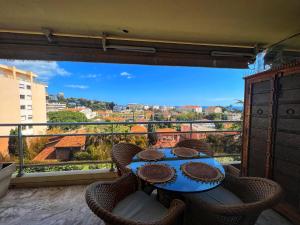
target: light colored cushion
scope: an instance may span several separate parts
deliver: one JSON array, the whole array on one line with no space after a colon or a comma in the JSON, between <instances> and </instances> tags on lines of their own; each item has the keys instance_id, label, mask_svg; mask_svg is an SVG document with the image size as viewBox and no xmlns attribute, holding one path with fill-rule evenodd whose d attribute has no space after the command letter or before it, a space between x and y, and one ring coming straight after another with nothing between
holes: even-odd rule
<instances>
[{"instance_id":1,"label":"light colored cushion","mask_svg":"<svg viewBox=\"0 0 300 225\"><path fill-rule=\"evenodd\" d=\"M192 225L199 225L202 219L203 213L204 212L199 211L199 206L204 202L214 205L220 205L218 204L227 205L238 204L242 203L241 199L233 193L226 189L221 186L218 187L211 190L199 193L192 193L184 194L183 196L185 197L188 207L185 214L185 219L184 217L185 223L183 224Z\"/></svg>"},{"instance_id":2,"label":"light colored cushion","mask_svg":"<svg viewBox=\"0 0 300 225\"><path fill-rule=\"evenodd\" d=\"M113 209L112 213L118 216L128 219L136 221L151 222L156 221L162 218L166 215L167 209L161 204L152 197L148 195L141 191L138 191L128 196L117 204L115 208Z\"/></svg>"},{"instance_id":3,"label":"light colored cushion","mask_svg":"<svg viewBox=\"0 0 300 225\"><path fill-rule=\"evenodd\" d=\"M227 205L238 204L243 203L241 199L233 193L226 189L221 186L218 187L213 189L205 192L197 193L186 194L183 196L189 200L189 201L193 202L197 202L197 199L204 201L211 204L220 204Z\"/></svg>"}]
</instances>

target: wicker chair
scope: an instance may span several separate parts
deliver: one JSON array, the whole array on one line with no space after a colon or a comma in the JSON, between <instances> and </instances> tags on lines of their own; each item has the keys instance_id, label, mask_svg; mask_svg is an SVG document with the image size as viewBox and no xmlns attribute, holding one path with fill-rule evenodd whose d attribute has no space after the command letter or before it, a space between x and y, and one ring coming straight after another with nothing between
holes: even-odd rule
<instances>
[{"instance_id":1,"label":"wicker chair","mask_svg":"<svg viewBox=\"0 0 300 225\"><path fill-rule=\"evenodd\" d=\"M136 145L128 143L119 143L115 145L114 145L112 149L112 154L111 156L113 161L116 165L118 170L118 174L121 175L122 175L131 171L127 168L125 167L131 162L133 157L139 152L143 150L143 149Z\"/></svg>"},{"instance_id":2,"label":"wicker chair","mask_svg":"<svg viewBox=\"0 0 300 225\"><path fill-rule=\"evenodd\" d=\"M97 182L90 185L87 189L85 197L86 197L86 201L90 209L107 224L114 225L171 225L176 224L179 219L184 211L185 205L183 201L176 199L174 199L168 209L165 208L164 215L155 220L155 217L152 211L157 212L157 208L164 207L157 201L153 198L146 195L145 199L139 200L139 204L131 204L126 202L125 206L129 212L134 212L136 218L137 216L136 208L141 204L151 201L155 203L157 207L146 206L143 208L144 214L146 214L148 218L151 217L151 221L139 220L128 218L128 214L125 214L125 216L120 216L113 211L123 202L131 196L137 193L144 193L137 191L137 179L132 173L128 173L121 177L117 180L112 182Z\"/></svg>"},{"instance_id":3,"label":"wicker chair","mask_svg":"<svg viewBox=\"0 0 300 225\"><path fill-rule=\"evenodd\" d=\"M186 139L188 140L183 140L177 143L175 147L183 147L195 149L210 156L212 156L214 155L213 151L209 149L210 147L208 143L203 141L204 140L190 139Z\"/></svg>"},{"instance_id":4,"label":"wicker chair","mask_svg":"<svg viewBox=\"0 0 300 225\"><path fill-rule=\"evenodd\" d=\"M222 184L222 186L207 192L195 194L185 194L184 196L186 203L190 207L187 209L186 224L191 225L195 224L200 225L253 225L262 211L275 205L279 202L282 196L282 189L278 184L270 180L264 178L250 177L237 177L236 174L226 174L226 178ZM230 197L230 195L234 195L234 197Z\"/></svg>"}]
</instances>

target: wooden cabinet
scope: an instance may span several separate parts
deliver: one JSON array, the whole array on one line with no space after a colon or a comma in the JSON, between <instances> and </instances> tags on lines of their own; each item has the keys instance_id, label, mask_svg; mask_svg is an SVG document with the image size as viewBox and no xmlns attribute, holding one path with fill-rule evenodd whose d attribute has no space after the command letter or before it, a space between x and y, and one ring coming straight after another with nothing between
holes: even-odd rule
<instances>
[{"instance_id":1,"label":"wooden cabinet","mask_svg":"<svg viewBox=\"0 0 300 225\"><path fill-rule=\"evenodd\" d=\"M276 208L285 214L297 224L300 224L300 64L294 64L274 70L253 75L245 78L245 104L244 117L243 140L242 165L242 175L265 177L272 179L279 183L285 191L285 197L283 202Z\"/></svg>"}]
</instances>

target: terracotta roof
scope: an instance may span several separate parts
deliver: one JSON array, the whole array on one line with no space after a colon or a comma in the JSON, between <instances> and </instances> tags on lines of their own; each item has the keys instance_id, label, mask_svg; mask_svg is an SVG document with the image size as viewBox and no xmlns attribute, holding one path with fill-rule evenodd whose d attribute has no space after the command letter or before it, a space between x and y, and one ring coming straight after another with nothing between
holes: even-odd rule
<instances>
[{"instance_id":1,"label":"terracotta roof","mask_svg":"<svg viewBox=\"0 0 300 225\"><path fill-rule=\"evenodd\" d=\"M159 128L161 129L157 129L156 132L167 132L165 133L172 132L170 133L174 132L178 132L174 129L170 128Z\"/></svg>"},{"instance_id":2,"label":"terracotta roof","mask_svg":"<svg viewBox=\"0 0 300 225\"><path fill-rule=\"evenodd\" d=\"M55 146L56 148L63 147L81 147L85 145L86 140L86 136L66 136L62 138Z\"/></svg>"},{"instance_id":3,"label":"terracotta roof","mask_svg":"<svg viewBox=\"0 0 300 225\"><path fill-rule=\"evenodd\" d=\"M134 125L136 126L131 127L130 131L134 133L143 133L147 132L147 128L143 126L138 125Z\"/></svg>"},{"instance_id":4,"label":"terracotta roof","mask_svg":"<svg viewBox=\"0 0 300 225\"><path fill-rule=\"evenodd\" d=\"M40 152L33 160L34 161L42 161L46 160L49 155L55 151L55 147L54 146L50 146L48 147L47 147Z\"/></svg>"},{"instance_id":5,"label":"terracotta roof","mask_svg":"<svg viewBox=\"0 0 300 225\"><path fill-rule=\"evenodd\" d=\"M0 138L0 155L4 157L5 157L9 156L8 145L9 138L5 137L7 138Z\"/></svg>"},{"instance_id":6,"label":"terracotta roof","mask_svg":"<svg viewBox=\"0 0 300 225\"><path fill-rule=\"evenodd\" d=\"M189 109L196 109L201 107L199 106L188 105L186 106L182 106L182 108Z\"/></svg>"},{"instance_id":7,"label":"terracotta roof","mask_svg":"<svg viewBox=\"0 0 300 225\"><path fill-rule=\"evenodd\" d=\"M85 109L85 108L80 107L78 108L66 108L65 111L79 112Z\"/></svg>"}]
</instances>

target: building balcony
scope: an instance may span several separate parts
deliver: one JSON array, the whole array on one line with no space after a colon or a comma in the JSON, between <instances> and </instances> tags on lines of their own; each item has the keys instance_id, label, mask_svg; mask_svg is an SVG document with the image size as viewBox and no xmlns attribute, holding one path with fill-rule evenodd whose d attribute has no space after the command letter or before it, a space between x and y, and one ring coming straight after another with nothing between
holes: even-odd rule
<instances>
[{"instance_id":1,"label":"building balcony","mask_svg":"<svg viewBox=\"0 0 300 225\"><path fill-rule=\"evenodd\" d=\"M0 139L14 138L18 140L22 140L17 149L18 153L6 161L14 161L17 166L17 171L13 176L7 195L0 200L0 224L16 225L21 224L33 225L38 224L71 224L104 224L104 222L92 213L88 207L84 198L86 186L96 181L110 181L117 178L115 167L109 156L104 156L100 159L84 159L74 158L69 155L64 155L62 150L81 152L85 152L88 141L104 136L113 145L121 141L129 140L129 136L140 137L146 140L146 146L171 148L181 139L187 139L191 138L202 139L206 138L212 141L212 148L215 152L215 159L224 164L233 164L239 168L241 149L241 130L237 126L215 129L195 129L206 127L195 125L214 124L241 124L242 121L151 121L149 122L89 122L85 123L17 124L2 124L0 126L17 127L18 133L9 137L4 135ZM263 212L257 221L256 225L291 225L287 218L270 209ZM21 130L24 125L36 126L61 127L72 126L75 131L70 131L62 133L48 133L36 135L32 134L25 135ZM30 158L22 143L35 138L48 138L44 148L40 154ZM118 126L144 126L143 131L132 132L132 130L122 131L118 130ZM174 125L174 129L160 127L161 125L170 127ZM155 135L156 143L149 139ZM106 128L100 132L97 127ZM55 154L56 148L59 148L59 154ZM84 142L84 146L78 142ZM50 158L45 157L45 154L49 156ZM159 145L160 141L163 146ZM59 158L62 153L63 157Z\"/></svg>"}]
</instances>

